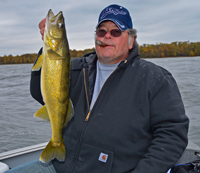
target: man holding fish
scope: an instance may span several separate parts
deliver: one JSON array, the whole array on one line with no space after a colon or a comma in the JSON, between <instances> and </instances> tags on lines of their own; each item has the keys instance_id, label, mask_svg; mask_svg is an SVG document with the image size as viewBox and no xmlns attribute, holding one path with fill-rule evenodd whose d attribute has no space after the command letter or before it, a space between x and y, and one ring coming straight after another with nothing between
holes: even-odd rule
<instances>
[{"instance_id":1,"label":"man holding fish","mask_svg":"<svg viewBox=\"0 0 200 173\"><path fill-rule=\"evenodd\" d=\"M44 40L44 48L40 50L31 75L31 95L44 106L34 115L41 118L51 121L52 131L52 138L38 161L33 162L14 169L13 172L35 172L39 171L46 173L46 172L91 173L164 173L177 162L184 150L187 144L188 121L177 85L171 74L165 69L145 60L139 58L136 30L133 29L131 16L126 8L115 4L107 7L100 14L96 28L95 43L96 51L85 55L81 58L76 58L72 60L71 70L68 62L69 58L69 49L67 43L59 40L63 34L57 31L64 26L63 22L57 19L58 15L54 16L51 11L45 20L44 18L39 25L40 31ZM57 27L48 27L48 20L57 25ZM69 83L65 78L71 79Z\"/></svg>"}]
</instances>

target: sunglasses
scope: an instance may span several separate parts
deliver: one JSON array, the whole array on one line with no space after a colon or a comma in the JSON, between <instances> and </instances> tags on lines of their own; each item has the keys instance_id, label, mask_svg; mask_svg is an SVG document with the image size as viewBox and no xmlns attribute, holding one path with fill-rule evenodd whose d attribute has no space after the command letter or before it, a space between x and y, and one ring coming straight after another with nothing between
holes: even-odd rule
<instances>
[{"instance_id":1,"label":"sunglasses","mask_svg":"<svg viewBox=\"0 0 200 173\"><path fill-rule=\"evenodd\" d=\"M109 31L111 35L111 36L116 37L117 37L121 36L122 32L122 31L118 29L114 29L110 31ZM104 37L106 34L108 32L102 29L97 29L96 31L96 35L99 37Z\"/></svg>"}]
</instances>

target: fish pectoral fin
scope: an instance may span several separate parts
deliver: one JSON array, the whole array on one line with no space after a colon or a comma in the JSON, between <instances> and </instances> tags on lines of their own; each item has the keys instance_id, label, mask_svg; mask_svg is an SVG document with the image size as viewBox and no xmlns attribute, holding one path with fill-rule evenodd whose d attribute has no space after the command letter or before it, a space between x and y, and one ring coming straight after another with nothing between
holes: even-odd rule
<instances>
[{"instance_id":1,"label":"fish pectoral fin","mask_svg":"<svg viewBox=\"0 0 200 173\"><path fill-rule=\"evenodd\" d=\"M65 120L64 127L67 126L68 122L70 121L74 114L74 109L71 99L69 99L68 107L66 119Z\"/></svg>"},{"instance_id":2,"label":"fish pectoral fin","mask_svg":"<svg viewBox=\"0 0 200 173\"><path fill-rule=\"evenodd\" d=\"M64 143L62 139L62 142L59 143L59 146L55 145L54 144L51 140L50 141L46 147L43 151L41 155L39 160L43 163L45 163L49 162L55 158L60 161L64 161L66 156L66 153Z\"/></svg>"},{"instance_id":3,"label":"fish pectoral fin","mask_svg":"<svg viewBox=\"0 0 200 173\"><path fill-rule=\"evenodd\" d=\"M50 119L45 105L37 111L34 115L34 117L37 117L42 119L46 121L50 121Z\"/></svg>"},{"instance_id":4,"label":"fish pectoral fin","mask_svg":"<svg viewBox=\"0 0 200 173\"><path fill-rule=\"evenodd\" d=\"M63 57L61 52L59 51L48 50L48 56L50 60L62 60L66 58L64 57Z\"/></svg>"},{"instance_id":5,"label":"fish pectoral fin","mask_svg":"<svg viewBox=\"0 0 200 173\"><path fill-rule=\"evenodd\" d=\"M37 62L35 64L32 69L32 71L39 71L41 69L43 61L43 55L41 54L38 58Z\"/></svg>"}]
</instances>

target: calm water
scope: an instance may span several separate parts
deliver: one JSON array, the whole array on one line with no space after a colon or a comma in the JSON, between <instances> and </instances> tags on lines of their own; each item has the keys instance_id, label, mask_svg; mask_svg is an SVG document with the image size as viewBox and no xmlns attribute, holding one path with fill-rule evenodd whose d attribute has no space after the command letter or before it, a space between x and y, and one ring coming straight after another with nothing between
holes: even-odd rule
<instances>
[{"instance_id":1,"label":"calm water","mask_svg":"<svg viewBox=\"0 0 200 173\"><path fill-rule=\"evenodd\" d=\"M40 104L35 101L31 96L29 91L30 75L32 64L25 64L21 65L0 65L0 152L8 151L9 150L32 145L40 143L49 141L51 132L50 124L39 119L33 117L34 113L41 107Z\"/></svg>"},{"instance_id":2,"label":"calm water","mask_svg":"<svg viewBox=\"0 0 200 173\"><path fill-rule=\"evenodd\" d=\"M30 75L32 64L24 64L22 65L1 65L0 68L0 153L10 150L28 146L40 143L49 141L51 136L51 129L50 124L39 119L33 117L33 115L41 106L31 96L29 91ZM200 129L199 125L200 123L200 57L189 57L185 58L174 58L152 59L147 59L165 68L171 72L175 78L179 86L186 109L186 113L190 119L189 139L196 143L196 144L200 145L200 137L199 139Z\"/></svg>"}]
</instances>

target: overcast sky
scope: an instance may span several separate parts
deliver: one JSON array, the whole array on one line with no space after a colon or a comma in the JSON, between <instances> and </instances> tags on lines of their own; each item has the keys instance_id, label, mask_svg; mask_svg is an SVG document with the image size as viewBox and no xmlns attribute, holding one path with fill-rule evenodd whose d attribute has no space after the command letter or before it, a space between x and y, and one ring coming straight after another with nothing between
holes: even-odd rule
<instances>
[{"instance_id":1,"label":"overcast sky","mask_svg":"<svg viewBox=\"0 0 200 173\"><path fill-rule=\"evenodd\" d=\"M12 54L13 55L19 55L27 53L37 53L39 49L43 44L38 28L38 24L46 15L50 8L56 15L59 11L63 11L66 25L67 33L70 49L74 49L81 50L94 47L94 35L95 27L97 23L98 17L102 9L111 4L118 4L127 8L131 15L133 22L133 26L138 32L138 43L141 45L145 44L168 43L176 41L181 41L200 42L200 0L114 0L43 0L0 0L0 56Z\"/></svg>"}]
</instances>

